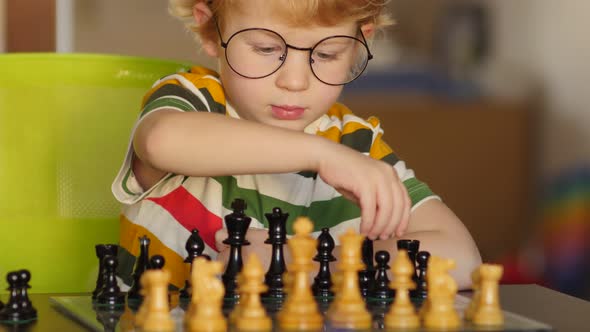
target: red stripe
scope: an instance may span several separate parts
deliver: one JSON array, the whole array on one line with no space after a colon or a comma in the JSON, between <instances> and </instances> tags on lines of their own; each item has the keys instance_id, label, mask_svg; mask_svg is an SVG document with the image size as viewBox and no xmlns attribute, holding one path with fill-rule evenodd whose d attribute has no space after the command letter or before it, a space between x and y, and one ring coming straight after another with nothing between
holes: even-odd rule
<instances>
[{"instance_id":1,"label":"red stripe","mask_svg":"<svg viewBox=\"0 0 590 332\"><path fill-rule=\"evenodd\" d=\"M200 201L187 191L184 187L180 186L166 196L154 198L146 198L161 206L165 209L185 228L190 231L195 228L199 230L199 234L207 245L217 251L215 244L215 234L223 225L221 218L208 211L204 205Z\"/></svg>"}]
</instances>

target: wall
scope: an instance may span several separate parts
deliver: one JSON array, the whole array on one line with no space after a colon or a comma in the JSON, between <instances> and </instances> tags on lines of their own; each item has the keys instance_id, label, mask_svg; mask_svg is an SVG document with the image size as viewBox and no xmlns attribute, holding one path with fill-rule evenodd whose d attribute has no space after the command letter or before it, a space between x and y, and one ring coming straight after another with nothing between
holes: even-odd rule
<instances>
[{"instance_id":1,"label":"wall","mask_svg":"<svg viewBox=\"0 0 590 332\"><path fill-rule=\"evenodd\" d=\"M167 13L167 0L124 0L103 0L99 1L74 1L74 27L73 46L75 52L106 53L148 56L192 61L210 66L215 65L201 53L198 44L189 33L185 31L182 23Z\"/></svg>"},{"instance_id":2,"label":"wall","mask_svg":"<svg viewBox=\"0 0 590 332\"><path fill-rule=\"evenodd\" d=\"M0 0L0 53L4 52L5 50L5 26L6 22L5 15L5 0Z\"/></svg>"},{"instance_id":3,"label":"wall","mask_svg":"<svg viewBox=\"0 0 590 332\"><path fill-rule=\"evenodd\" d=\"M518 73L536 77L542 82L545 102L544 118L541 124L540 147L540 171L543 177L550 177L559 173L565 168L584 163L590 166L590 95L588 87L590 83L590 45L587 33L590 29L590 22L587 18L587 14L590 10L590 2L585 0L554 1L550 0L523 0L519 1L489 1L496 20L495 57L494 62L506 72Z\"/></svg>"}]
</instances>

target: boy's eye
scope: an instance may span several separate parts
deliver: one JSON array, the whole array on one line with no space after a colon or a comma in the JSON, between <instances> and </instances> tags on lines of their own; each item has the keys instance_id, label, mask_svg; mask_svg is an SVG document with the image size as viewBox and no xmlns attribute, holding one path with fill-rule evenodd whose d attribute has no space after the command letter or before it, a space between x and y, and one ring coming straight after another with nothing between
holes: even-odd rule
<instances>
[{"instance_id":1,"label":"boy's eye","mask_svg":"<svg viewBox=\"0 0 590 332\"><path fill-rule=\"evenodd\" d=\"M334 53L332 53L316 51L315 53L314 51L314 59L325 61L336 60L338 59L338 54Z\"/></svg>"},{"instance_id":2,"label":"boy's eye","mask_svg":"<svg viewBox=\"0 0 590 332\"><path fill-rule=\"evenodd\" d=\"M257 53L259 54L268 55L274 54L278 52L281 52L281 47L273 46L264 46L252 45L252 50Z\"/></svg>"}]
</instances>

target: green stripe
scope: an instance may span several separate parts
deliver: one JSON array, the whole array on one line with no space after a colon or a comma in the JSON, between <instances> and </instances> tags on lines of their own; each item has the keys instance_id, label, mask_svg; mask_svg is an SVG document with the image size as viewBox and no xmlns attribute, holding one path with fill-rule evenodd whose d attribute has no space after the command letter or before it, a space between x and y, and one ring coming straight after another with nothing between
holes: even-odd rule
<instances>
[{"instance_id":1,"label":"green stripe","mask_svg":"<svg viewBox=\"0 0 590 332\"><path fill-rule=\"evenodd\" d=\"M373 131L369 129L358 129L356 131L342 135L341 140L341 144L342 144L362 153L369 152L372 144L373 135Z\"/></svg>"},{"instance_id":2,"label":"green stripe","mask_svg":"<svg viewBox=\"0 0 590 332\"><path fill-rule=\"evenodd\" d=\"M434 194L430 188L426 184L415 178L410 178L404 182L411 200L413 206L425 198L430 196L434 196Z\"/></svg>"},{"instance_id":3,"label":"green stripe","mask_svg":"<svg viewBox=\"0 0 590 332\"><path fill-rule=\"evenodd\" d=\"M239 198L243 199L247 204L246 214L255 218L268 227L268 222L264 216L265 213L270 213L274 207L279 207L285 213L290 213L287 222L287 228L288 234L293 234L292 224L297 217L302 216L307 216L314 221L314 231L318 231L325 227L332 227L344 221L359 217L361 212L358 207L353 203L340 196L327 201L320 201L312 202L309 207L293 204L276 198L261 194L253 189L247 189L238 187L236 178L229 176L224 176L212 178L222 185L222 205L227 209L231 210L231 204L234 199Z\"/></svg>"},{"instance_id":4,"label":"green stripe","mask_svg":"<svg viewBox=\"0 0 590 332\"><path fill-rule=\"evenodd\" d=\"M193 106L186 102L175 98L165 97L161 98L153 101L145 106L142 112L140 117L144 117L148 113L155 109L162 107L167 107L179 109L183 111L196 111Z\"/></svg>"},{"instance_id":5,"label":"green stripe","mask_svg":"<svg viewBox=\"0 0 590 332\"><path fill-rule=\"evenodd\" d=\"M117 276L121 278L126 285L131 286L133 282L133 278L132 275L134 266L136 261L136 257L134 256L124 248L121 246L119 246L117 255L118 263L117 271L116 272Z\"/></svg>"},{"instance_id":6,"label":"green stripe","mask_svg":"<svg viewBox=\"0 0 590 332\"><path fill-rule=\"evenodd\" d=\"M210 109L210 111L214 113L225 114L226 109L224 105L217 102L212 96L207 88L200 88L199 90L204 96L209 105Z\"/></svg>"},{"instance_id":7,"label":"green stripe","mask_svg":"<svg viewBox=\"0 0 590 332\"><path fill-rule=\"evenodd\" d=\"M175 84L165 84L152 93L148 99L145 104L146 105L162 97L167 96L177 96L182 98L186 100L193 106L195 110L206 111L207 109L201 99L196 95L185 87Z\"/></svg>"},{"instance_id":8,"label":"green stripe","mask_svg":"<svg viewBox=\"0 0 590 332\"><path fill-rule=\"evenodd\" d=\"M399 160L399 158L393 153L391 153L380 159L383 161L389 164L389 165L394 166Z\"/></svg>"},{"instance_id":9,"label":"green stripe","mask_svg":"<svg viewBox=\"0 0 590 332\"><path fill-rule=\"evenodd\" d=\"M128 188L127 183L129 178L131 174L131 166L127 171L122 181L122 187L125 192L130 195L137 195L138 193L133 192Z\"/></svg>"}]
</instances>

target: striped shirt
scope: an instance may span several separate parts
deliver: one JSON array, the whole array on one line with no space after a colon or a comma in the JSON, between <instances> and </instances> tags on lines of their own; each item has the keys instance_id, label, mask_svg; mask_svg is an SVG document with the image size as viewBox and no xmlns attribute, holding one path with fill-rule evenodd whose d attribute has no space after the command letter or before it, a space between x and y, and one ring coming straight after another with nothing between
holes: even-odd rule
<instances>
[{"instance_id":1,"label":"striped shirt","mask_svg":"<svg viewBox=\"0 0 590 332\"><path fill-rule=\"evenodd\" d=\"M329 227L336 241L342 232L351 227L358 229L360 222L360 209L327 184L315 173L306 171L297 173L202 177L189 177L177 174L168 174L151 188L143 189L134 177L131 165L133 153L131 139L124 162L112 186L113 194L122 205L120 220L120 242L118 275L126 285L131 285L133 265L139 253L139 237L146 235L151 239L150 254L162 254L166 260L165 268L172 272L171 284L181 288L188 276L188 267L184 260L187 255L185 245L192 229L197 228L205 243L205 254L216 257L215 232L224 227L224 217L231 212L231 202L238 197L244 199L247 204L246 214L252 218L251 228L266 228L268 223L264 216L277 206L289 215L287 226L288 233L292 234L292 224L297 216L307 216L314 221L314 235L318 236L322 228ZM403 161L399 160L382 138L383 132L378 119L374 117L364 120L356 116L342 104L334 104L327 113L308 126L305 131L345 145L362 153L391 164L407 188L412 201L412 209L428 199L437 198L425 184L416 179L412 170L408 169ZM146 115L162 109L171 109L184 112L206 111L223 114L229 117L239 118L238 114L226 101L224 91L216 73L200 67L194 67L189 71L167 76L156 82L143 99L141 113L131 134Z\"/></svg>"}]
</instances>

